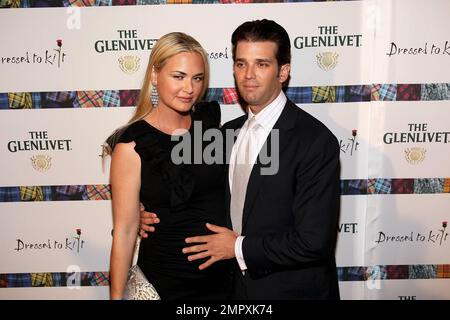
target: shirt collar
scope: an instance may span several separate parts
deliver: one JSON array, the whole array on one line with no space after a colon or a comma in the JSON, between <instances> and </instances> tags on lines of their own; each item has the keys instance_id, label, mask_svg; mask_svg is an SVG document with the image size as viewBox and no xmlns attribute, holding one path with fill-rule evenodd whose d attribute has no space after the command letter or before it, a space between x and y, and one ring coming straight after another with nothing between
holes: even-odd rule
<instances>
[{"instance_id":1,"label":"shirt collar","mask_svg":"<svg viewBox=\"0 0 450 320\"><path fill-rule=\"evenodd\" d=\"M277 115L281 114L282 108L287 103L287 98L282 90L281 90L278 96L274 100L261 110L258 114L254 115L249 107L248 110L248 120L254 116L257 123L263 128L271 127L273 126L272 119Z\"/></svg>"}]
</instances>

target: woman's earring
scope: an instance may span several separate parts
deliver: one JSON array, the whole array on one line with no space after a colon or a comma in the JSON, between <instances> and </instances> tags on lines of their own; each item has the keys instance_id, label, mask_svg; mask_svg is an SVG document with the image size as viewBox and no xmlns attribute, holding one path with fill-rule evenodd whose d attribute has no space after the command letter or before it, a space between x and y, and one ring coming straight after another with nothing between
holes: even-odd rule
<instances>
[{"instance_id":1,"label":"woman's earring","mask_svg":"<svg viewBox=\"0 0 450 320\"><path fill-rule=\"evenodd\" d=\"M152 104L155 108L156 107L159 101L159 96L155 85L152 85L151 98Z\"/></svg>"}]
</instances>

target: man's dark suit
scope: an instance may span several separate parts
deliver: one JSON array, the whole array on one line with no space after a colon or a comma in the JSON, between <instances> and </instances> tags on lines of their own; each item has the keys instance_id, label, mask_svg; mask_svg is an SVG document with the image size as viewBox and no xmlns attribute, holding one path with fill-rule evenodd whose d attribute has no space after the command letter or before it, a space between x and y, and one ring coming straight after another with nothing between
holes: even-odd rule
<instances>
[{"instance_id":1,"label":"man's dark suit","mask_svg":"<svg viewBox=\"0 0 450 320\"><path fill-rule=\"evenodd\" d=\"M243 212L242 233L245 237L242 248L245 261L248 268L244 276L236 264L233 278L234 298L241 299L339 299L339 293L334 253L336 240L339 209L339 147L335 136L319 121L288 100L273 129L279 129L279 169L276 175L261 175L261 165L259 158L252 171L247 188L246 198ZM248 116L244 115L225 124L222 129L237 129L242 127ZM232 226L229 211L230 195L227 175L228 228Z\"/></svg>"}]
</instances>

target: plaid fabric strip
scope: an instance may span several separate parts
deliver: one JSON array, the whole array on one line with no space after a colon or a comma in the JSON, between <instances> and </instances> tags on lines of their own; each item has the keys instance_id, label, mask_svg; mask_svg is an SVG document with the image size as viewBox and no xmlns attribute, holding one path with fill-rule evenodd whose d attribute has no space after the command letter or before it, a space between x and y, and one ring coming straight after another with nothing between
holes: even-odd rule
<instances>
[{"instance_id":1,"label":"plaid fabric strip","mask_svg":"<svg viewBox=\"0 0 450 320\"><path fill-rule=\"evenodd\" d=\"M345 86L345 96L344 101L347 102L353 102L370 101L370 87L365 85L361 85L359 86Z\"/></svg>"},{"instance_id":2,"label":"plaid fabric strip","mask_svg":"<svg viewBox=\"0 0 450 320\"><path fill-rule=\"evenodd\" d=\"M9 103L9 107L12 109L31 109L32 107L32 101L31 94L27 92L15 92L11 93L8 93Z\"/></svg>"},{"instance_id":3,"label":"plaid fabric strip","mask_svg":"<svg viewBox=\"0 0 450 320\"><path fill-rule=\"evenodd\" d=\"M443 178L420 178L414 180L414 193L417 194L428 194L441 193L443 192L444 180Z\"/></svg>"},{"instance_id":4,"label":"plaid fabric strip","mask_svg":"<svg viewBox=\"0 0 450 320\"><path fill-rule=\"evenodd\" d=\"M20 1L21 3L20 7L23 8L31 8L30 0L22 0Z\"/></svg>"},{"instance_id":5,"label":"plaid fabric strip","mask_svg":"<svg viewBox=\"0 0 450 320\"><path fill-rule=\"evenodd\" d=\"M63 0L63 3L65 7L87 7L94 6L95 4L95 0Z\"/></svg>"},{"instance_id":6,"label":"plaid fabric strip","mask_svg":"<svg viewBox=\"0 0 450 320\"><path fill-rule=\"evenodd\" d=\"M19 202L21 201L21 197L20 188L18 187L0 187L0 202Z\"/></svg>"},{"instance_id":7,"label":"plaid fabric strip","mask_svg":"<svg viewBox=\"0 0 450 320\"><path fill-rule=\"evenodd\" d=\"M448 264L440 264L442 265L437 265L437 278L450 278L450 265Z\"/></svg>"},{"instance_id":8,"label":"plaid fabric strip","mask_svg":"<svg viewBox=\"0 0 450 320\"><path fill-rule=\"evenodd\" d=\"M414 179L392 179L392 189L391 193L394 194L413 194L414 192Z\"/></svg>"},{"instance_id":9,"label":"plaid fabric strip","mask_svg":"<svg viewBox=\"0 0 450 320\"><path fill-rule=\"evenodd\" d=\"M7 284L9 288L13 288L30 287L32 286L31 278L31 274L29 273L15 273L11 274L7 274Z\"/></svg>"},{"instance_id":10,"label":"plaid fabric strip","mask_svg":"<svg viewBox=\"0 0 450 320\"><path fill-rule=\"evenodd\" d=\"M167 0L167 4L191 4L192 2L192 0Z\"/></svg>"},{"instance_id":11,"label":"plaid fabric strip","mask_svg":"<svg viewBox=\"0 0 450 320\"><path fill-rule=\"evenodd\" d=\"M409 279L435 279L437 276L437 265L410 265L409 268Z\"/></svg>"},{"instance_id":12,"label":"plaid fabric strip","mask_svg":"<svg viewBox=\"0 0 450 320\"><path fill-rule=\"evenodd\" d=\"M84 185L64 185L62 186L58 186L54 187L55 193L55 199L53 200L88 200L88 198L86 192L86 186Z\"/></svg>"},{"instance_id":13,"label":"plaid fabric strip","mask_svg":"<svg viewBox=\"0 0 450 320\"><path fill-rule=\"evenodd\" d=\"M205 100L208 101L215 101L222 102L223 100L223 89L221 88L208 88L207 92L205 96Z\"/></svg>"},{"instance_id":14,"label":"plaid fabric strip","mask_svg":"<svg viewBox=\"0 0 450 320\"><path fill-rule=\"evenodd\" d=\"M112 0L112 5L115 6L134 5L136 5L136 0Z\"/></svg>"},{"instance_id":15,"label":"plaid fabric strip","mask_svg":"<svg viewBox=\"0 0 450 320\"><path fill-rule=\"evenodd\" d=\"M346 96L345 86L335 86L335 93L336 97L335 98L335 102L345 102L345 94Z\"/></svg>"},{"instance_id":16,"label":"plaid fabric strip","mask_svg":"<svg viewBox=\"0 0 450 320\"><path fill-rule=\"evenodd\" d=\"M397 87L397 95L396 100L399 101L416 101L420 100L421 86L420 84L398 84Z\"/></svg>"},{"instance_id":17,"label":"plaid fabric strip","mask_svg":"<svg viewBox=\"0 0 450 320\"><path fill-rule=\"evenodd\" d=\"M7 275L5 274L0 274L0 288L7 288L8 286Z\"/></svg>"},{"instance_id":18,"label":"plaid fabric strip","mask_svg":"<svg viewBox=\"0 0 450 320\"><path fill-rule=\"evenodd\" d=\"M216 4L220 3L220 0L192 0L192 3L195 4Z\"/></svg>"},{"instance_id":19,"label":"plaid fabric strip","mask_svg":"<svg viewBox=\"0 0 450 320\"><path fill-rule=\"evenodd\" d=\"M63 91L59 92L47 92L46 95L46 107L49 108L71 108L73 107L73 103L76 97L76 91Z\"/></svg>"},{"instance_id":20,"label":"plaid fabric strip","mask_svg":"<svg viewBox=\"0 0 450 320\"><path fill-rule=\"evenodd\" d=\"M345 270L344 281L363 281L367 279L365 279L366 267L358 266L355 266L351 267L346 267Z\"/></svg>"},{"instance_id":21,"label":"plaid fabric strip","mask_svg":"<svg viewBox=\"0 0 450 320\"><path fill-rule=\"evenodd\" d=\"M0 109L9 109L9 102L8 93L0 93Z\"/></svg>"},{"instance_id":22,"label":"plaid fabric strip","mask_svg":"<svg viewBox=\"0 0 450 320\"><path fill-rule=\"evenodd\" d=\"M387 270L386 266L380 265L378 266L370 266L366 268L365 277L368 280L380 280L387 279Z\"/></svg>"},{"instance_id":23,"label":"plaid fabric strip","mask_svg":"<svg viewBox=\"0 0 450 320\"><path fill-rule=\"evenodd\" d=\"M349 90L351 94L362 96L366 96L371 94L371 87L367 85L357 85L355 86L350 86Z\"/></svg>"},{"instance_id":24,"label":"plaid fabric strip","mask_svg":"<svg viewBox=\"0 0 450 320\"><path fill-rule=\"evenodd\" d=\"M44 196L42 188L38 186L22 186L21 185L20 190L21 201L42 201L44 200Z\"/></svg>"},{"instance_id":25,"label":"plaid fabric strip","mask_svg":"<svg viewBox=\"0 0 450 320\"><path fill-rule=\"evenodd\" d=\"M112 6L112 0L96 0L95 5L96 6Z\"/></svg>"},{"instance_id":26,"label":"plaid fabric strip","mask_svg":"<svg viewBox=\"0 0 450 320\"><path fill-rule=\"evenodd\" d=\"M112 199L110 185L87 185L86 187L86 191L87 197L89 200L110 200Z\"/></svg>"},{"instance_id":27,"label":"plaid fabric strip","mask_svg":"<svg viewBox=\"0 0 450 320\"><path fill-rule=\"evenodd\" d=\"M422 84L421 87L421 100L425 100L429 101L434 100L450 100L450 83L442 83L440 84Z\"/></svg>"},{"instance_id":28,"label":"plaid fabric strip","mask_svg":"<svg viewBox=\"0 0 450 320\"><path fill-rule=\"evenodd\" d=\"M31 273L31 277L32 287L52 287L53 285L52 273Z\"/></svg>"},{"instance_id":29,"label":"plaid fabric strip","mask_svg":"<svg viewBox=\"0 0 450 320\"><path fill-rule=\"evenodd\" d=\"M0 4L0 8L20 8L20 0L1 0Z\"/></svg>"},{"instance_id":30,"label":"plaid fabric strip","mask_svg":"<svg viewBox=\"0 0 450 320\"><path fill-rule=\"evenodd\" d=\"M91 285L94 286L109 286L109 273L107 272L94 272L92 277L91 280Z\"/></svg>"},{"instance_id":31,"label":"plaid fabric strip","mask_svg":"<svg viewBox=\"0 0 450 320\"><path fill-rule=\"evenodd\" d=\"M445 178L444 181L443 188L442 192L445 193L450 193L450 178Z\"/></svg>"},{"instance_id":32,"label":"plaid fabric strip","mask_svg":"<svg viewBox=\"0 0 450 320\"><path fill-rule=\"evenodd\" d=\"M367 193L370 194L390 194L391 192L391 179L386 179L379 178L375 179L368 179Z\"/></svg>"},{"instance_id":33,"label":"plaid fabric strip","mask_svg":"<svg viewBox=\"0 0 450 320\"><path fill-rule=\"evenodd\" d=\"M42 102L41 93L39 92L32 92L31 94L32 104L32 108L35 109L41 109L42 107Z\"/></svg>"},{"instance_id":34,"label":"plaid fabric strip","mask_svg":"<svg viewBox=\"0 0 450 320\"><path fill-rule=\"evenodd\" d=\"M335 102L336 100L336 92L335 87L331 86L313 86L312 89L312 102L314 103L318 103Z\"/></svg>"},{"instance_id":35,"label":"plaid fabric strip","mask_svg":"<svg viewBox=\"0 0 450 320\"><path fill-rule=\"evenodd\" d=\"M104 91L103 92L103 98L102 96L103 102L103 106L106 107L120 107L120 98L119 91L117 90L106 90Z\"/></svg>"},{"instance_id":36,"label":"plaid fabric strip","mask_svg":"<svg viewBox=\"0 0 450 320\"><path fill-rule=\"evenodd\" d=\"M65 273L58 272L54 272L50 275L52 275L53 286L58 287L62 287L67 285L66 281L66 277Z\"/></svg>"},{"instance_id":37,"label":"plaid fabric strip","mask_svg":"<svg viewBox=\"0 0 450 320\"><path fill-rule=\"evenodd\" d=\"M136 106L138 99L140 90L120 90L120 94L119 92L120 98L120 105L123 106Z\"/></svg>"},{"instance_id":38,"label":"plaid fabric strip","mask_svg":"<svg viewBox=\"0 0 450 320\"><path fill-rule=\"evenodd\" d=\"M367 194L367 180L365 179L355 179L351 180L345 180L344 183L343 195L362 195Z\"/></svg>"},{"instance_id":39,"label":"plaid fabric strip","mask_svg":"<svg viewBox=\"0 0 450 320\"><path fill-rule=\"evenodd\" d=\"M388 266L387 267L387 279L408 279L409 277L409 269L408 265L390 265Z\"/></svg>"},{"instance_id":40,"label":"plaid fabric strip","mask_svg":"<svg viewBox=\"0 0 450 320\"><path fill-rule=\"evenodd\" d=\"M395 101L396 99L397 88L395 84L373 84L371 88L371 100L374 101Z\"/></svg>"},{"instance_id":41,"label":"plaid fabric strip","mask_svg":"<svg viewBox=\"0 0 450 320\"><path fill-rule=\"evenodd\" d=\"M310 87L288 87L286 91L286 95L292 102L297 103L312 103L312 88Z\"/></svg>"},{"instance_id":42,"label":"plaid fabric strip","mask_svg":"<svg viewBox=\"0 0 450 320\"><path fill-rule=\"evenodd\" d=\"M103 95L103 91L79 91L78 90L76 99L74 102L74 107L79 108L88 108L99 107L103 107L103 101L102 99Z\"/></svg>"},{"instance_id":43,"label":"plaid fabric strip","mask_svg":"<svg viewBox=\"0 0 450 320\"><path fill-rule=\"evenodd\" d=\"M224 88L223 91L223 100L224 104L238 104L239 102L238 94L236 88Z\"/></svg>"}]
</instances>

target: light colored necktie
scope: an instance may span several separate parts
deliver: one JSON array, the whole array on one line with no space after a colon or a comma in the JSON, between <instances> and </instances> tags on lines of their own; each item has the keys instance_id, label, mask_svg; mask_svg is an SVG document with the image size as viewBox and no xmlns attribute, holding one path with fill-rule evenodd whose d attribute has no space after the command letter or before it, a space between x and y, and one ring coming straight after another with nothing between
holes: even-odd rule
<instances>
[{"instance_id":1,"label":"light colored necktie","mask_svg":"<svg viewBox=\"0 0 450 320\"><path fill-rule=\"evenodd\" d=\"M247 130L236 152L231 193L230 213L233 229L236 232L240 235L242 230L242 222L243 212L248 182L253 166L251 162L254 158L257 147L257 143L256 131L259 126L254 116L248 122Z\"/></svg>"}]
</instances>

